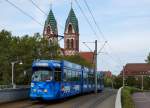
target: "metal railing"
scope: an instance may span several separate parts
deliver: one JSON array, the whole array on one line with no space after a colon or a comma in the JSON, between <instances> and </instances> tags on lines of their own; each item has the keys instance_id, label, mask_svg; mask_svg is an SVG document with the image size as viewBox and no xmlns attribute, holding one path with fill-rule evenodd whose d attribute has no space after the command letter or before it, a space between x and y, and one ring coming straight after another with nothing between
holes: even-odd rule
<instances>
[{"instance_id":1,"label":"metal railing","mask_svg":"<svg viewBox=\"0 0 150 108\"><path fill-rule=\"evenodd\" d=\"M13 85L0 85L0 90L7 89L12 89L13 87ZM15 85L15 88L29 88L31 86L29 85Z\"/></svg>"},{"instance_id":2,"label":"metal railing","mask_svg":"<svg viewBox=\"0 0 150 108\"><path fill-rule=\"evenodd\" d=\"M117 94L115 104L115 108L122 108L121 97L121 92L123 88L122 86L118 91Z\"/></svg>"}]
</instances>

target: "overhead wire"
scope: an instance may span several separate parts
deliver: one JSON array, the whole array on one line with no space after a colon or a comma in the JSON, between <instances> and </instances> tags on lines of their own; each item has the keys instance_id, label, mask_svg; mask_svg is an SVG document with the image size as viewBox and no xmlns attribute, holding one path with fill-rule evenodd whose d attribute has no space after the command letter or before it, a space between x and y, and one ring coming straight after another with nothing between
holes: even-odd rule
<instances>
[{"instance_id":1,"label":"overhead wire","mask_svg":"<svg viewBox=\"0 0 150 108\"><path fill-rule=\"evenodd\" d=\"M22 13L27 16L35 22L41 26L43 26L43 24L42 24L34 18L34 17L27 13L16 5L12 2L8 0L4 0L7 2L12 6Z\"/></svg>"},{"instance_id":2,"label":"overhead wire","mask_svg":"<svg viewBox=\"0 0 150 108\"><path fill-rule=\"evenodd\" d=\"M37 2L36 4L33 0L29 0L35 7L45 15L48 16L48 14L41 9L37 4ZM62 25L58 24L63 30L64 28Z\"/></svg>"},{"instance_id":3,"label":"overhead wire","mask_svg":"<svg viewBox=\"0 0 150 108\"><path fill-rule=\"evenodd\" d=\"M90 27L92 31L96 37L97 38L99 39L99 37L96 32L94 28L89 20L81 7L78 1L76 0L74 0L80 10L86 21Z\"/></svg>"},{"instance_id":4,"label":"overhead wire","mask_svg":"<svg viewBox=\"0 0 150 108\"><path fill-rule=\"evenodd\" d=\"M108 40L106 38L104 34L100 28L97 22L91 9L86 0L84 0L84 2L88 10L92 17L93 21L96 26L96 27L104 40L107 41L107 44L109 48L109 49L113 50L112 49L111 45L110 45ZM121 61L120 57L116 54L118 56L116 56L120 65Z\"/></svg>"}]
</instances>

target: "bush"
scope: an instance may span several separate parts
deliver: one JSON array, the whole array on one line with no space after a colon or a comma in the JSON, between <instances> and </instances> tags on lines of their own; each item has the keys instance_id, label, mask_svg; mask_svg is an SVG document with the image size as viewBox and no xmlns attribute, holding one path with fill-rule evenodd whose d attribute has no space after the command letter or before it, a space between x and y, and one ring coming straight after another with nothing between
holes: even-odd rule
<instances>
[{"instance_id":1,"label":"bush","mask_svg":"<svg viewBox=\"0 0 150 108\"><path fill-rule=\"evenodd\" d=\"M135 107L134 103L132 99L132 95L135 91L136 92L142 91L136 88L130 87L124 87L122 90L122 91L121 95L122 93L121 98L123 108L135 108Z\"/></svg>"}]
</instances>

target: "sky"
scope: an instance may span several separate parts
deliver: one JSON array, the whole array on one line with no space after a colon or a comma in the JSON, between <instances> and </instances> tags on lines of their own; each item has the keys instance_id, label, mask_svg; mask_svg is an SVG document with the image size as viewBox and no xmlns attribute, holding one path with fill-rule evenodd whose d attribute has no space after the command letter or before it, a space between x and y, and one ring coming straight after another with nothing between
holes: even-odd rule
<instances>
[{"instance_id":1,"label":"sky","mask_svg":"<svg viewBox=\"0 0 150 108\"><path fill-rule=\"evenodd\" d=\"M92 11L98 25L105 37L105 40L99 32L93 21L91 16L83 0L77 0L93 27L96 32L97 37L93 32L81 12L74 0L73 0L73 8L79 21L80 37L80 51L90 51L82 42L93 42L98 39L98 48L99 50L107 39L108 42L102 51L98 56L98 70L110 70L114 74L119 74L125 64L130 63L144 63L150 50L150 29L149 31L150 25L150 0L86 0L88 4ZM32 4L30 0L9 0L31 16L41 24L37 23L33 20L19 11L4 0L0 0L0 30L5 29L11 31L13 35L18 36L22 36L26 34L32 35L37 32L42 34L43 28L44 23L47 17L48 16L40 11ZM44 12L48 14L50 10L51 4L52 1L52 8L58 24L59 35L63 35L66 20L71 7L71 0L33 0ZM93 50L94 48L94 43L88 43L87 45ZM61 41L60 44L63 48L63 41Z\"/></svg>"}]
</instances>

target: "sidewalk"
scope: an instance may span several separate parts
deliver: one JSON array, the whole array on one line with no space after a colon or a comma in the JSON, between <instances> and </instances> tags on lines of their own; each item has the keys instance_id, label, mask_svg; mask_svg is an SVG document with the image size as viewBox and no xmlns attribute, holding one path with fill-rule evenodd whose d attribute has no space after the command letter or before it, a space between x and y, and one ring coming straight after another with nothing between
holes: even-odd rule
<instances>
[{"instance_id":1,"label":"sidewalk","mask_svg":"<svg viewBox=\"0 0 150 108\"><path fill-rule=\"evenodd\" d=\"M116 95L113 95L111 96L97 106L96 108L115 108L115 105Z\"/></svg>"},{"instance_id":2,"label":"sidewalk","mask_svg":"<svg viewBox=\"0 0 150 108\"><path fill-rule=\"evenodd\" d=\"M150 108L150 92L144 92L142 93L134 93L132 97L135 104L135 108Z\"/></svg>"}]
</instances>

